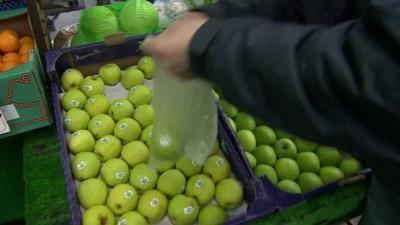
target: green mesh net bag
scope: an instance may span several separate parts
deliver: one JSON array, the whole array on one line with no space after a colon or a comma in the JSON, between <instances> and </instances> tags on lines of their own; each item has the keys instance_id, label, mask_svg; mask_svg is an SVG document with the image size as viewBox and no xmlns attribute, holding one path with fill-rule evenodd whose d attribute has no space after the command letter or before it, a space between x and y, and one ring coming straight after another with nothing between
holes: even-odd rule
<instances>
[{"instance_id":1,"label":"green mesh net bag","mask_svg":"<svg viewBox=\"0 0 400 225\"><path fill-rule=\"evenodd\" d=\"M73 46L103 41L105 37L116 32L123 32L129 35L139 35L152 33L160 31L158 24L159 18L157 10L153 4L146 0L130 0L128 1L115 3L102 6L98 6L84 10L80 16L80 26L77 32L72 39L71 44Z\"/></svg>"},{"instance_id":2,"label":"green mesh net bag","mask_svg":"<svg viewBox=\"0 0 400 225\"><path fill-rule=\"evenodd\" d=\"M119 16L119 23L120 21L122 31L129 35L136 35L147 34L152 33L158 30L158 14L155 6L151 3L145 0L129 0L125 5L122 10Z\"/></svg>"},{"instance_id":3,"label":"green mesh net bag","mask_svg":"<svg viewBox=\"0 0 400 225\"><path fill-rule=\"evenodd\" d=\"M117 18L113 12L113 11L108 8L104 6L96 6L91 8L90 8L83 11L80 16L80 25L79 30L85 36L87 41L94 42L103 41L105 37L120 30Z\"/></svg>"}]
</instances>

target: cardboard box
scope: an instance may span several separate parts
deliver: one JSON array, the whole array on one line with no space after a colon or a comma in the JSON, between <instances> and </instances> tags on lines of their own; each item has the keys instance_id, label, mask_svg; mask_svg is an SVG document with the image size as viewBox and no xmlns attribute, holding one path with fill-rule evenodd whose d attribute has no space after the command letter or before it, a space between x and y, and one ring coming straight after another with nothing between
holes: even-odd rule
<instances>
[{"instance_id":1,"label":"cardboard box","mask_svg":"<svg viewBox=\"0 0 400 225\"><path fill-rule=\"evenodd\" d=\"M49 125L52 120L49 112L49 108L47 102L47 93L46 78L38 55L35 51L30 53L30 60L26 63L7 71L0 73L0 109L7 121L10 131L6 133L0 134L0 139L6 137ZM15 30L21 35L32 35L29 20L27 14L23 14L9 19L0 21L0 30L6 28L11 28Z\"/></svg>"}]
</instances>

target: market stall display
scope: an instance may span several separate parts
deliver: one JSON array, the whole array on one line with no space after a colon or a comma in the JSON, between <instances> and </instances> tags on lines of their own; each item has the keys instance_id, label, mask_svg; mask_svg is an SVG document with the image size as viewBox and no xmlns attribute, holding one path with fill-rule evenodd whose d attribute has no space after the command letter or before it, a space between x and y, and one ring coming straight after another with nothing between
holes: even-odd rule
<instances>
[{"instance_id":1,"label":"market stall display","mask_svg":"<svg viewBox=\"0 0 400 225\"><path fill-rule=\"evenodd\" d=\"M48 111L46 85L46 78L43 72L41 62L39 58L38 53L35 49L35 44L28 18L26 13L17 13L12 16L4 20L0 20L0 89L5 91L0 91L0 109L10 128L8 133L1 132L0 138L6 137L38 128L51 124L51 117Z\"/></svg>"},{"instance_id":2,"label":"market stall display","mask_svg":"<svg viewBox=\"0 0 400 225\"><path fill-rule=\"evenodd\" d=\"M200 165L194 165L189 161L182 159L176 162L164 161L157 163L155 169L146 164L149 149L146 144L151 130L152 119L151 96L151 82L145 78L151 77L146 69L140 70L143 66L131 67L139 61L136 52L143 37L130 40L123 44L108 47L103 44L99 44L72 49L56 51L48 54L49 70L55 81L52 85L56 121L68 191L74 224L90 224L90 220L103 212L106 221L114 221L114 216L121 216L120 221L131 217L138 218L141 214L149 223L164 221L160 224L181 224L192 224L201 215L200 220L207 220L207 216L202 213L203 209L210 201L219 206L218 210L211 209L224 220L225 211L228 215L228 224L238 224L272 212L274 208L268 197L259 191L260 183L254 183L243 161L235 151L230 140L223 129L219 128L219 141L212 156L208 158L202 169ZM90 109L90 105L100 102L97 113ZM100 77L92 76L84 76L98 73ZM100 93L105 90L105 99ZM139 213L128 213L134 209ZM94 207L101 203L104 207ZM93 199L93 192L98 193ZM92 119L87 111L93 114Z\"/></svg>"}]
</instances>

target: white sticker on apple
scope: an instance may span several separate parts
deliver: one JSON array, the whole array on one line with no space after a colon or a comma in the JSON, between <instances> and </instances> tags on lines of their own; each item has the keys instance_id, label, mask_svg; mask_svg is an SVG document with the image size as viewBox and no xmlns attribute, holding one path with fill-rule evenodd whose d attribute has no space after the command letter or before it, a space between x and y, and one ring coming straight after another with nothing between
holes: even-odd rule
<instances>
[{"instance_id":1,"label":"white sticker on apple","mask_svg":"<svg viewBox=\"0 0 400 225\"><path fill-rule=\"evenodd\" d=\"M127 199L132 197L133 195L133 191L130 190L124 193L124 197Z\"/></svg>"},{"instance_id":2,"label":"white sticker on apple","mask_svg":"<svg viewBox=\"0 0 400 225\"><path fill-rule=\"evenodd\" d=\"M93 87L90 85L86 85L82 88L84 88L84 90L89 92L93 90Z\"/></svg>"},{"instance_id":3,"label":"white sticker on apple","mask_svg":"<svg viewBox=\"0 0 400 225\"><path fill-rule=\"evenodd\" d=\"M122 179L125 177L125 173L123 172L117 172L115 175L116 178L121 180Z\"/></svg>"},{"instance_id":4,"label":"white sticker on apple","mask_svg":"<svg viewBox=\"0 0 400 225\"><path fill-rule=\"evenodd\" d=\"M205 183L203 180L199 179L196 181L196 187L199 188L203 188Z\"/></svg>"},{"instance_id":5,"label":"white sticker on apple","mask_svg":"<svg viewBox=\"0 0 400 225\"><path fill-rule=\"evenodd\" d=\"M145 184L151 183L150 182L150 178L147 176L143 176L145 177L141 177L139 181L139 183L144 185Z\"/></svg>"},{"instance_id":6,"label":"white sticker on apple","mask_svg":"<svg viewBox=\"0 0 400 225\"><path fill-rule=\"evenodd\" d=\"M86 161L82 161L78 163L77 168L80 170L85 169L87 165L87 162Z\"/></svg>"},{"instance_id":7,"label":"white sticker on apple","mask_svg":"<svg viewBox=\"0 0 400 225\"><path fill-rule=\"evenodd\" d=\"M194 209L192 208L194 207L189 206L187 207L185 207L183 211L184 211L184 214L189 215L193 214Z\"/></svg>"},{"instance_id":8,"label":"white sticker on apple","mask_svg":"<svg viewBox=\"0 0 400 225\"><path fill-rule=\"evenodd\" d=\"M75 107L79 107L80 106L80 102L76 100L71 100L71 105Z\"/></svg>"},{"instance_id":9,"label":"white sticker on apple","mask_svg":"<svg viewBox=\"0 0 400 225\"><path fill-rule=\"evenodd\" d=\"M160 199L156 197L152 199L150 203L151 207L156 208L160 203Z\"/></svg>"}]
</instances>

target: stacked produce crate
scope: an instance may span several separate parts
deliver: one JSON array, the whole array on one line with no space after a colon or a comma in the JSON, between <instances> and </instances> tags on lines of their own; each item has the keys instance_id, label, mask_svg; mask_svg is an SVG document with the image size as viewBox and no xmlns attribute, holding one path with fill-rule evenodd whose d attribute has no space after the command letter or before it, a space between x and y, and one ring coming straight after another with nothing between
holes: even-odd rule
<instances>
[{"instance_id":1,"label":"stacked produce crate","mask_svg":"<svg viewBox=\"0 0 400 225\"><path fill-rule=\"evenodd\" d=\"M49 125L51 121L49 110L46 99L46 81L38 54L35 50L35 43L27 14L23 11L13 11L7 19L0 20L0 91L0 109L2 117L0 129L0 138L6 137ZM2 14L6 11L1 11Z\"/></svg>"}]
</instances>

